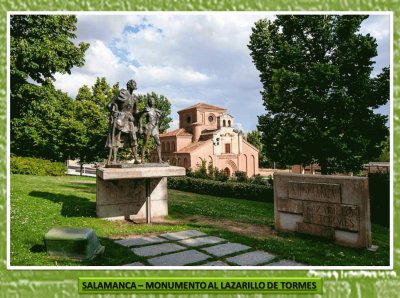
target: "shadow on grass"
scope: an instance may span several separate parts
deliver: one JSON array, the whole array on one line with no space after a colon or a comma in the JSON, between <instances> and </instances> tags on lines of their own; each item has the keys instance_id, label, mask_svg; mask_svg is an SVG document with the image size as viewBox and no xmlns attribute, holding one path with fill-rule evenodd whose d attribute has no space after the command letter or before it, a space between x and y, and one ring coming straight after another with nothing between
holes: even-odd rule
<instances>
[{"instance_id":1,"label":"shadow on grass","mask_svg":"<svg viewBox=\"0 0 400 298\"><path fill-rule=\"evenodd\" d=\"M117 244L111 239L102 237L98 237L101 245L105 247L104 253L92 259L88 260L75 260L62 257L53 257L49 259L53 261L57 261L57 265L72 266L123 266L123 265L139 261L144 262L146 258L141 257L137 256L128 248ZM30 248L30 252L35 253L45 253L46 249L45 245L40 244L36 244Z\"/></svg>"},{"instance_id":2,"label":"shadow on grass","mask_svg":"<svg viewBox=\"0 0 400 298\"><path fill-rule=\"evenodd\" d=\"M29 193L30 196L42 198L51 201L55 203L62 203L61 215L65 217L96 217L96 203L89 200L89 199L72 195L68 195L37 191L33 191Z\"/></svg>"},{"instance_id":3,"label":"shadow on grass","mask_svg":"<svg viewBox=\"0 0 400 298\"><path fill-rule=\"evenodd\" d=\"M63 187L77 189L80 191L86 192L89 193L96 193L96 184L94 183L72 182L74 183L64 184L61 186Z\"/></svg>"},{"instance_id":4,"label":"shadow on grass","mask_svg":"<svg viewBox=\"0 0 400 298\"><path fill-rule=\"evenodd\" d=\"M35 253L39 253L46 252L46 248L45 245L41 244L36 244L30 248L30 252Z\"/></svg>"}]
</instances>

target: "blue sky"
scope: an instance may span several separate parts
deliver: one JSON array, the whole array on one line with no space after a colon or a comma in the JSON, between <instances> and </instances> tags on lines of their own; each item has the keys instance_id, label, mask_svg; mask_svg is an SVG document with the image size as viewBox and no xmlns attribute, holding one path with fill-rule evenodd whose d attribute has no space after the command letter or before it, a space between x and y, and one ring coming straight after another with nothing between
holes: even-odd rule
<instances>
[{"instance_id":1,"label":"blue sky","mask_svg":"<svg viewBox=\"0 0 400 298\"><path fill-rule=\"evenodd\" d=\"M77 42L84 41L90 43L90 47L85 56L85 67L73 69L71 75L56 74L56 87L68 92L70 96L75 97L79 88L84 84L92 86L97 77L105 77L111 85L118 81L121 87L125 87L126 82L133 77L137 82L138 88L137 93L155 92L164 95L171 101L173 122L171 129L177 128L178 118L177 111L200 101L227 108L229 113L234 116L236 125L245 131L256 129L257 116L264 113L260 92L262 88L257 71L252 63L247 46L254 22L262 18L274 18L270 13L208 13L200 14L182 13L176 14L164 13L113 15L78 15ZM376 38L378 45L378 54L373 74L379 73L382 68L389 65L390 50L389 16L375 15L363 22L361 30L363 34L369 33ZM389 114L389 104L378 110L385 114Z\"/></svg>"}]
</instances>

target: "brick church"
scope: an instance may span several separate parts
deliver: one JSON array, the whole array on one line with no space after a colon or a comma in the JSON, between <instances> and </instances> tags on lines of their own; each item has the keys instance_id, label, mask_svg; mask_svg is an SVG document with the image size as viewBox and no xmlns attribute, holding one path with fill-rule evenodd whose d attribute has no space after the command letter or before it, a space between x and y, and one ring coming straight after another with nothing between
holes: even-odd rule
<instances>
[{"instance_id":1,"label":"brick church","mask_svg":"<svg viewBox=\"0 0 400 298\"><path fill-rule=\"evenodd\" d=\"M234 117L228 114L226 109L219 107L203 103L199 103L179 111L179 128L173 131L160 134L162 158L167 161L172 165L182 166L194 170L201 164L202 160L206 160L207 165L211 162L219 169L224 170L227 175L231 176L237 171L242 171L246 172L248 177L256 176L259 172L258 162L259 158L259 154L258 150L244 139L242 133L233 128L234 121ZM151 161L156 161L156 154L153 152L150 157Z\"/></svg>"}]
</instances>

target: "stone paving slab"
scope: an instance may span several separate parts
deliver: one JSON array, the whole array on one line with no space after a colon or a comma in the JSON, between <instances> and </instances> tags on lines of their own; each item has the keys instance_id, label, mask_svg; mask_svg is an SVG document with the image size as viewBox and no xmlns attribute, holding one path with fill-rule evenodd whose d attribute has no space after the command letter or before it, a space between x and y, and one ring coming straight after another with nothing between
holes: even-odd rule
<instances>
[{"instance_id":1,"label":"stone paving slab","mask_svg":"<svg viewBox=\"0 0 400 298\"><path fill-rule=\"evenodd\" d=\"M196 250L188 250L186 251L180 252L166 255L152 258L147 260L149 263L154 266L181 266L202 261L206 260L207 259L211 257L207 255Z\"/></svg>"},{"instance_id":2,"label":"stone paving slab","mask_svg":"<svg viewBox=\"0 0 400 298\"><path fill-rule=\"evenodd\" d=\"M199 265L202 266L230 266L230 265L224 262L220 261L212 261L214 262L210 262L205 264Z\"/></svg>"},{"instance_id":3,"label":"stone paving slab","mask_svg":"<svg viewBox=\"0 0 400 298\"><path fill-rule=\"evenodd\" d=\"M139 262L135 262L133 263L122 265L125 266L145 266L143 263Z\"/></svg>"},{"instance_id":4,"label":"stone paving slab","mask_svg":"<svg viewBox=\"0 0 400 298\"><path fill-rule=\"evenodd\" d=\"M151 236L149 237L131 238L115 241L115 243L128 247L140 246L145 245L160 243L167 241L168 240L155 236Z\"/></svg>"},{"instance_id":5,"label":"stone paving slab","mask_svg":"<svg viewBox=\"0 0 400 298\"><path fill-rule=\"evenodd\" d=\"M250 252L242 254L232 257L226 259L226 261L242 266L253 266L265 263L274 259L276 256L272 254L262 251L252 251L254 252Z\"/></svg>"},{"instance_id":6,"label":"stone paving slab","mask_svg":"<svg viewBox=\"0 0 400 298\"><path fill-rule=\"evenodd\" d=\"M264 265L267 266L307 266L307 265L293 261L289 260L282 260L268 264Z\"/></svg>"},{"instance_id":7,"label":"stone paving slab","mask_svg":"<svg viewBox=\"0 0 400 298\"><path fill-rule=\"evenodd\" d=\"M219 257L227 255L246 250L251 249L251 247L237 243L227 243L225 244L221 244L214 246L203 248L201 249L212 255Z\"/></svg>"},{"instance_id":8,"label":"stone paving slab","mask_svg":"<svg viewBox=\"0 0 400 298\"><path fill-rule=\"evenodd\" d=\"M142 247L132 248L132 250L136 255L141 256L147 257L159 255L165 253L175 252L178 251L186 249L186 247L173 243L161 243L163 244L158 244L147 246Z\"/></svg>"},{"instance_id":9,"label":"stone paving slab","mask_svg":"<svg viewBox=\"0 0 400 298\"><path fill-rule=\"evenodd\" d=\"M196 247L209 244L214 244L226 241L225 239L218 237L213 236L209 236L207 237L191 238L179 241L178 242L179 244L188 245L186 246Z\"/></svg>"},{"instance_id":10,"label":"stone paving slab","mask_svg":"<svg viewBox=\"0 0 400 298\"><path fill-rule=\"evenodd\" d=\"M170 240L181 240L193 237L202 236L206 236L208 235L200 231L194 230L189 230L185 231L178 232L172 233L167 233L159 235Z\"/></svg>"}]
</instances>

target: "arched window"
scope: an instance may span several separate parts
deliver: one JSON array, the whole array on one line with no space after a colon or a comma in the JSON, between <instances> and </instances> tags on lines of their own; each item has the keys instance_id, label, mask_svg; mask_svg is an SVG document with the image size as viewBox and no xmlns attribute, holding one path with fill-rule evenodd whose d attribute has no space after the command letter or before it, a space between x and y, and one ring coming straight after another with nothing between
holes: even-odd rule
<instances>
[{"instance_id":1,"label":"arched window","mask_svg":"<svg viewBox=\"0 0 400 298\"><path fill-rule=\"evenodd\" d=\"M166 142L166 152L169 152L170 150L170 143L168 142Z\"/></svg>"},{"instance_id":2,"label":"arched window","mask_svg":"<svg viewBox=\"0 0 400 298\"><path fill-rule=\"evenodd\" d=\"M175 142L171 142L171 151L174 152L175 150Z\"/></svg>"},{"instance_id":3,"label":"arched window","mask_svg":"<svg viewBox=\"0 0 400 298\"><path fill-rule=\"evenodd\" d=\"M231 127L231 120L228 120L228 127Z\"/></svg>"},{"instance_id":4,"label":"arched window","mask_svg":"<svg viewBox=\"0 0 400 298\"><path fill-rule=\"evenodd\" d=\"M226 120L223 120L223 127L226 127Z\"/></svg>"},{"instance_id":5,"label":"arched window","mask_svg":"<svg viewBox=\"0 0 400 298\"><path fill-rule=\"evenodd\" d=\"M162 142L162 152L165 152L165 142Z\"/></svg>"}]
</instances>

